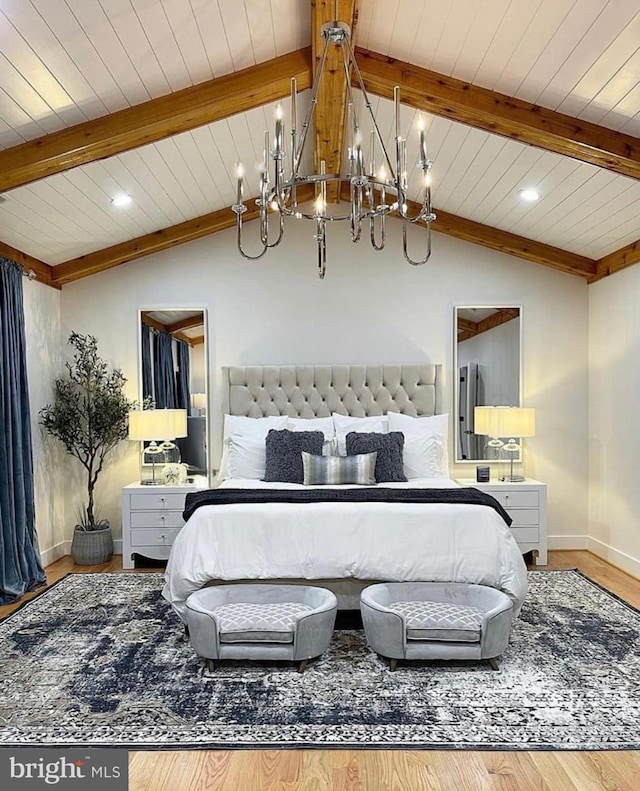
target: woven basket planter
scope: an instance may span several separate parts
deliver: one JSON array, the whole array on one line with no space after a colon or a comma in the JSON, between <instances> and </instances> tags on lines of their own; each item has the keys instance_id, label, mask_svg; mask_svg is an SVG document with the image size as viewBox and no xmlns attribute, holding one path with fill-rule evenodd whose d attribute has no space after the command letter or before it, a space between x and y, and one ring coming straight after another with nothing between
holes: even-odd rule
<instances>
[{"instance_id":1,"label":"woven basket planter","mask_svg":"<svg viewBox=\"0 0 640 791\"><path fill-rule=\"evenodd\" d=\"M93 565L105 563L111 559L113 552L113 540L111 526L105 526L95 530L87 531L75 528L71 548L71 554L75 563L81 565Z\"/></svg>"}]
</instances>

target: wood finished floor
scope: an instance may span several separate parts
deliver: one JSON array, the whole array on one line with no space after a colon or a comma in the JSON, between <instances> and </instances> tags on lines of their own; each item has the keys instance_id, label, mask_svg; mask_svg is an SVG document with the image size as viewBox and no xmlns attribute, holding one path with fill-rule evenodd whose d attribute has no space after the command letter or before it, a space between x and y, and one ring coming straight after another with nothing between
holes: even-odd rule
<instances>
[{"instance_id":1,"label":"wood finished floor","mask_svg":"<svg viewBox=\"0 0 640 791\"><path fill-rule=\"evenodd\" d=\"M151 751L130 753L130 791L572 791L640 791L640 751L572 752L422 751L342 750L240 750L236 751ZM575 568L640 609L640 581L586 551L551 551L547 568ZM98 566L76 566L68 556L47 567L47 582L51 584L70 572L90 573L122 571L120 556L115 556L110 563ZM4 617L19 605L0 607L0 617ZM155 567L135 571L159 571Z\"/></svg>"}]
</instances>

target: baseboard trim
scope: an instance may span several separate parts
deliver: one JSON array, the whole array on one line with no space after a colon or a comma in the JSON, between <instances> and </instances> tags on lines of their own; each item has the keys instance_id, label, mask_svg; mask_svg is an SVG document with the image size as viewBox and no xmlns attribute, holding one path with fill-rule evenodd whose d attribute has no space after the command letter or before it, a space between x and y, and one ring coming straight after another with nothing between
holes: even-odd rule
<instances>
[{"instance_id":1,"label":"baseboard trim","mask_svg":"<svg viewBox=\"0 0 640 791\"><path fill-rule=\"evenodd\" d=\"M71 540L66 540L57 544L50 548L41 551L41 559L43 567L47 566L63 557L71 554ZM122 555L122 539L118 539L114 540L114 546L113 555Z\"/></svg>"},{"instance_id":2,"label":"baseboard trim","mask_svg":"<svg viewBox=\"0 0 640 791\"><path fill-rule=\"evenodd\" d=\"M588 549L588 545L589 537L585 535L549 535L547 538L548 550L584 550Z\"/></svg>"},{"instance_id":3,"label":"baseboard trim","mask_svg":"<svg viewBox=\"0 0 640 791\"><path fill-rule=\"evenodd\" d=\"M608 562L612 565L638 579L640 579L640 560L621 551L616 549L608 544L590 536L588 539L588 550L598 557Z\"/></svg>"},{"instance_id":4,"label":"baseboard trim","mask_svg":"<svg viewBox=\"0 0 640 791\"><path fill-rule=\"evenodd\" d=\"M70 547L70 542L63 541L45 550L41 550L41 560L44 568L69 553Z\"/></svg>"}]
</instances>

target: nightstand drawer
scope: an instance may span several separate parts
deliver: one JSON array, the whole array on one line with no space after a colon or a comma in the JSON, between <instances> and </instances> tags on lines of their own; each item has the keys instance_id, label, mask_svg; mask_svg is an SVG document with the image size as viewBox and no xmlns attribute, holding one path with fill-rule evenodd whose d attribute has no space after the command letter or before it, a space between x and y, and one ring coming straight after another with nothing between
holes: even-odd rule
<instances>
[{"instance_id":1,"label":"nightstand drawer","mask_svg":"<svg viewBox=\"0 0 640 791\"><path fill-rule=\"evenodd\" d=\"M130 533L130 542L132 547L140 547L163 546L170 547L180 531L180 528L170 528L166 529L158 528L152 529L132 529Z\"/></svg>"},{"instance_id":2,"label":"nightstand drawer","mask_svg":"<svg viewBox=\"0 0 640 791\"><path fill-rule=\"evenodd\" d=\"M539 528L531 526L532 527L512 527L511 530L517 542L524 544L529 543L538 543L539 539Z\"/></svg>"},{"instance_id":3,"label":"nightstand drawer","mask_svg":"<svg viewBox=\"0 0 640 791\"><path fill-rule=\"evenodd\" d=\"M523 490L507 491L506 492L502 489L489 490L490 494L507 509L514 508L539 508L539 491L527 491Z\"/></svg>"},{"instance_id":4,"label":"nightstand drawer","mask_svg":"<svg viewBox=\"0 0 640 791\"><path fill-rule=\"evenodd\" d=\"M130 524L131 528L141 528L145 529L158 528L181 528L184 524L181 511L168 511L164 512L154 511L135 511L131 513Z\"/></svg>"},{"instance_id":5,"label":"nightstand drawer","mask_svg":"<svg viewBox=\"0 0 640 791\"><path fill-rule=\"evenodd\" d=\"M539 509L513 509L508 508L506 509L512 520L512 527L536 526L539 525L540 517Z\"/></svg>"},{"instance_id":6,"label":"nightstand drawer","mask_svg":"<svg viewBox=\"0 0 640 791\"><path fill-rule=\"evenodd\" d=\"M145 510L172 510L181 511L184 509L185 493L157 493L151 492L148 494L130 494L130 507L132 511Z\"/></svg>"}]
</instances>

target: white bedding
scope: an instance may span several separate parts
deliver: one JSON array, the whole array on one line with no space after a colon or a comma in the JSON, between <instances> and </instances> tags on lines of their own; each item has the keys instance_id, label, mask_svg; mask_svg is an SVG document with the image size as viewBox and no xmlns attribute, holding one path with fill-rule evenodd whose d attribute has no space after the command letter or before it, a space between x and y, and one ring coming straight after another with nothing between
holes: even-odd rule
<instances>
[{"instance_id":1,"label":"white bedding","mask_svg":"<svg viewBox=\"0 0 640 791\"><path fill-rule=\"evenodd\" d=\"M212 580L265 579L324 579L347 578L388 581L453 581L483 584L503 590L513 599L515 610L519 610L527 590L526 567L512 533L498 513L489 507L477 505L418 503L414 504L371 502L356 503L319 502L303 504L286 503L211 505L198 508L175 539L167 566L163 594L183 620L186 597ZM452 480L429 478L380 485L395 488L437 488L458 487ZM296 484L281 484L241 479L228 479L220 485L226 488L311 488Z\"/></svg>"}]
</instances>

